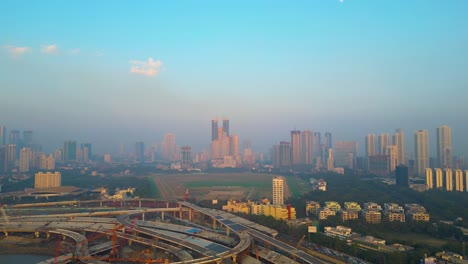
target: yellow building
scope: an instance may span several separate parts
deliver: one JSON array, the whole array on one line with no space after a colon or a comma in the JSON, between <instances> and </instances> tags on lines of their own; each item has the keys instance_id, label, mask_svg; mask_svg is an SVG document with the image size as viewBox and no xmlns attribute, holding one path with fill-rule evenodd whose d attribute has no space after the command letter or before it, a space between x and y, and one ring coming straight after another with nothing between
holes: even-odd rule
<instances>
[{"instance_id":1,"label":"yellow building","mask_svg":"<svg viewBox=\"0 0 468 264\"><path fill-rule=\"evenodd\" d=\"M359 215L358 217L358 211L354 210L343 210L342 213L342 220L344 221L358 219Z\"/></svg>"},{"instance_id":2,"label":"yellow building","mask_svg":"<svg viewBox=\"0 0 468 264\"><path fill-rule=\"evenodd\" d=\"M445 182L446 190L449 191L453 191L453 173L452 169L447 168L446 170L445 168Z\"/></svg>"},{"instance_id":3,"label":"yellow building","mask_svg":"<svg viewBox=\"0 0 468 264\"><path fill-rule=\"evenodd\" d=\"M294 207L290 207L290 217L287 206L277 205L273 205L267 204L269 205L262 205L263 213L263 215L270 216L278 220L280 219L285 220L292 219L296 219L296 211Z\"/></svg>"},{"instance_id":4,"label":"yellow building","mask_svg":"<svg viewBox=\"0 0 468 264\"><path fill-rule=\"evenodd\" d=\"M431 168L426 168L426 185L428 189L432 189L434 187L433 178L433 172Z\"/></svg>"},{"instance_id":5,"label":"yellow building","mask_svg":"<svg viewBox=\"0 0 468 264\"><path fill-rule=\"evenodd\" d=\"M412 221L421 221L428 222L430 219L430 217L428 213L420 211L408 211L407 213Z\"/></svg>"},{"instance_id":6,"label":"yellow building","mask_svg":"<svg viewBox=\"0 0 468 264\"><path fill-rule=\"evenodd\" d=\"M405 215L404 213L396 212L389 212L387 215L389 221L393 222L394 221L405 222Z\"/></svg>"},{"instance_id":7,"label":"yellow building","mask_svg":"<svg viewBox=\"0 0 468 264\"><path fill-rule=\"evenodd\" d=\"M60 187L61 185L61 176L60 172L50 173L52 172L42 173L44 172L40 172L36 174L35 175L35 184L34 188L41 188Z\"/></svg>"},{"instance_id":8,"label":"yellow building","mask_svg":"<svg viewBox=\"0 0 468 264\"><path fill-rule=\"evenodd\" d=\"M443 188L443 174L442 169L438 168L435 168L436 184L436 188Z\"/></svg>"},{"instance_id":9,"label":"yellow building","mask_svg":"<svg viewBox=\"0 0 468 264\"><path fill-rule=\"evenodd\" d=\"M464 192L463 172L463 171L459 169L458 168L455 172L455 190L460 192Z\"/></svg>"},{"instance_id":10,"label":"yellow building","mask_svg":"<svg viewBox=\"0 0 468 264\"><path fill-rule=\"evenodd\" d=\"M344 206L346 210L351 210L360 211L361 209L360 205L356 202L346 202L345 201Z\"/></svg>"},{"instance_id":11,"label":"yellow building","mask_svg":"<svg viewBox=\"0 0 468 264\"><path fill-rule=\"evenodd\" d=\"M321 207L319 202L313 201L307 201L306 204L306 215L309 216L309 213L315 215L317 215L318 209Z\"/></svg>"},{"instance_id":12,"label":"yellow building","mask_svg":"<svg viewBox=\"0 0 468 264\"><path fill-rule=\"evenodd\" d=\"M341 206L338 202L334 201L326 201L325 203L325 207L330 209L336 212L340 212L341 210Z\"/></svg>"},{"instance_id":13,"label":"yellow building","mask_svg":"<svg viewBox=\"0 0 468 264\"><path fill-rule=\"evenodd\" d=\"M328 218L330 216L335 216L336 214L337 213L329 208L323 207L318 210L319 219L322 220L324 220Z\"/></svg>"},{"instance_id":14,"label":"yellow building","mask_svg":"<svg viewBox=\"0 0 468 264\"><path fill-rule=\"evenodd\" d=\"M381 221L381 214L379 211L369 210L362 210L361 213L363 217L366 221L368 223L380 223Z\"/></svg>"},{"instance_id":15,"label":"yellow building","mask_svg":"<svg viewBox=\"0 0 468 264\"><path fill-rule=\"evenodd\" d=\"M224 210L231 213L239 213L250 214L250 207L247 203L243 202L239 202L234 200L229 200L228 202L227 200L227 205L223 205L222 210Z\"/></svg>"}]
</instances>

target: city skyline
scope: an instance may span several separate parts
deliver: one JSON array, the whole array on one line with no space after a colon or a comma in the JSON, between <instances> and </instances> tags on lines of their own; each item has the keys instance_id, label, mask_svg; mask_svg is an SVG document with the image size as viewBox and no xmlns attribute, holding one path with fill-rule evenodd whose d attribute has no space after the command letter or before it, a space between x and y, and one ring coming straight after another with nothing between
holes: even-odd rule
<instances>
[{"instance_id":1,"label":"city skyline","mask_svg":"<svg viewBox=\"0 0 468 264\"><path fill-rule=\"evenodd\" d=\"M206 149L209 139L199 137L210 133L206 121L220 114L234 120L239 140L250 139L258 151L267 152L274 142L289 141L289 130L331 131L337 141L358 141L362 155L365 134L391 133L401 127L407 136L406 149L411 154L413 132L422 129L428 130L431 156L435 155L436 126L448 125L452 131L453 155L467 155L468 143L462 140L468 129L465 119L468 108L463 99L468 97L466 70L468 58L465 13L468 3L461 1L444 2L428 1L329 1L305 1L292 4L267 1L225 3L213 2L178 4L174 2L140 2L93 3L92 8L87 3L33 2L1 1L0 6L0 85L2 92L0 99L0 124L19 131L33 130L36 138L51 152L69 138L81 142L92 142L98 153L115 151L121 142L130 145L137 141L160 142L165 133L174 133L181 145L190 145L193 150ZM96 19L87 21L85 13Z\"/></svg>"}]
</instances>

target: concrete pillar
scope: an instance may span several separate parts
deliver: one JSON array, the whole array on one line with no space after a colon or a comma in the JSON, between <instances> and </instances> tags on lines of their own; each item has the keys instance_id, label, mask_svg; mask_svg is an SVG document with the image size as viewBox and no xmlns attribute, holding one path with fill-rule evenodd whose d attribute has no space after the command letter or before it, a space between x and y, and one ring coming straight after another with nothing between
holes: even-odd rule
<instances>
[{"instance_id":1,"label":"concrete pillar","mask_svg":"<svg viewBox=\"0 0 468 264\"><path fill-rule=\"evenodd\" d=\"M133 241L132 240L128 240L128 244L131 246Z\"/></svg>"},{"instance_id":2,"label":"concrete pillar","mask_svg":"<svg viewBox=\"0 0 468 264\"><path fill-rule=\"evenodd\" d=\"M192 221L193 216L192 215L193 213L191 208L190 207L188 212L189 214L189 221Z\"/></svg>"},{"instance_id":3,"label":"concrete pillar","mask_svg":"<svg viewBox=\"0 0 468 264\"><path fill-rule=\"evenodd\" d=\"M145 221L145 213L142 213L142 220Z\"/></svg>"},{"instance_id":4,"label":"concrete pillar","mask_svg":"<svg viewBox=\"0 0 468 264\"><path fill-rule=\"evenodd\" d=\"M179 213L179 218L182 219L183 218L182 215L182 210L180 210Z\"/></svg>"},{"instance_id":5,"label":"concrete pillar","mask_svg":"<svg viewBox=\"0 0 468 264\"><path fill-rule=\"evenodd\" d=\"M226 225L226 235L229 236L230 234L230 230Z\"/></svg>"},{"instance_id":6,"label":"concrete pillar","mask_svg":"<svg viewBox=\"0 0 468 264\"><path fill-rule=\"evenodd\" d=\"M49 239L50 237L50 233L48 232L46 232L46 238Z\"/></svg>"},{"instance_id":7,"label":"concrete pillar","mask_svg":"<svg viewBox=\"0 0 468 264\"><path fill-rule=\"evenodd\" d=\"M123 207L123 201L120 201L120 207Z\"/></svg>"},{"instance_id":8,"label":"concrete pillar","mask_svg":"<svg viewBox=\"0 0 468 264\"><path fill-rule=\"evenodd\" d=\"M166 202L166 208L169 208L169 204L170 203Z\"/></svg>"},{"instance_id":9,"label":"concrete pillar","mask_svg":"<svg viewBox=\"0 0 468 264\"><path fill-rule=\"evenodd\" d=\"M217 264L221 264L223 262L220 260L216 260L216 262Z\"/></svg>"},{"instance_id":10,"label":"concrete pillar","mask_svg":"<svg viewBox=\"0 0 468 264\"><path fill-rule=\"evenodd\" d=\"M38 238L40 234L37 230L34 234L36 238Z\"/></svg>"},{"instance_id":11,"label":"concrete pillar","mask_svg":"<svg viewBox=\"0 0 468 264\"><path fill-rule=\"evenodd\" d=\"M100 207L102 207L102 200L100 203Z\"/></svg>"},{"instance_id":12,"label":"concrete pillar","mask_svg":"<svg viewBox=\"0 0 468 264\"><path fill-rule=\"evenodd\" d=\"M212 228L215 229L216 229L216 219L214 218L212 218Z\"/></svg>"},{"instance_id":13,"label":"concrete pillar","mask_svg":"<svg viewBox=\"0 0 468 264\"><path fill-rule=\"evenodd\" d=\"M141 208L142 207L142 203L140 199L139 201L139 207Z\"/></svg>"},{"instance_id":14,"label":"concrete pillar","mask_svg":"<svg viewBox=\"0 0 468 264\"><path fill-rule=\"evenodd\" d=\"M8 237L8 233L9 232L5 231L4 232L5 237Z\"/></svg>"},{"instance_id":15,"label":"concrete pillar","mask_svg":"<svg viewBox=\"0 0 468 264\"><path fill-rule=\"evenodd\" d=\"M232 257L233 262L236 263L237 255L233 254Z\"/></svg>"},{"instance_id":16,"label":"concrete pillar","mask_svg":"<svg viewBox=\"0 0 468 264\"><path fill-rule=\"evenodd\" d=\"M161 219L164 220L164 217L165 213L163 212L161 212Z\"/></svg>"}]
</instances>

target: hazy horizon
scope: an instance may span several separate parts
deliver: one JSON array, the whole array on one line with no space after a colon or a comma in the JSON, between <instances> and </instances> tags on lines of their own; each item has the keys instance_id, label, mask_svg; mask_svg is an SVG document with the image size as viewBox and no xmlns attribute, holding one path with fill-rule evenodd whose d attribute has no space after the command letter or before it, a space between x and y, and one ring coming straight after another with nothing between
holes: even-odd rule
<instances>
[{"instance_id":1,"label":"hazy horizon","mask_svg":"<svg viewBox=\"0 0 468 264\"><path fill-rule=\"evenodd\" d=\"M467 116L468 110L468 21L466 17L467 1L387 1L325 0L288 3L276 1L197 2L157 1L132 2L128 1L98 2L68 1L1 1L0 9L0 123L9 129L33 130L35 139L48 151L61 147L67 139L93 143L93 153L105 153L117 150L118 143L125 143L130 149L135 141L143 141L148 145L161 142L165 133L175 133L177 145L190 145L196 151L209 148L211 132L211 118L230 118L230 133L239 135L240 143L249 138L255 150L263 151L282 140L290 140L290 129L333 132L333 141L359 141L359 154L364 150L364 137L368 134L393 133L396 128L403 128L405 135L407 153L413 153L413 131L423 129L429 130L431 156L435 156L435 136L437 126L448 125L452 130L453 155L468 155L468 143L462 139L468 132Z\"/></svg>"}]
</instances>

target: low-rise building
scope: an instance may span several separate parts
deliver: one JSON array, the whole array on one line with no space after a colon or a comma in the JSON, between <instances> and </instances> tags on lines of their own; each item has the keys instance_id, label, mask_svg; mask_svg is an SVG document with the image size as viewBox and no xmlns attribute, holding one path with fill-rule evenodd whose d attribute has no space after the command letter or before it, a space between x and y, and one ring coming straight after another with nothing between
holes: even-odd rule
<instances>
[{"instance_id":1,"label":"low-rise building","mask_svg":"<svg viewBox=\"0 0 468 264\"><path fill-rule=\"evenodd\" d=\"M367 223L380 223L381 221L381 212L372 210L365 209L361 211L362 217L363 218L365 219Z\"/></svg>"},{"instance_id":2,"label":"low-rise building","mask_svg":"<svg viewBox=\"0 0 468 264\"><path fill-rule=\"evenodd\" d=\"M222 206L222 210L232 213L239 213L250 214L250 205L244 202L240 202L235 200L230 200L226 202L228 203L227 204Z\"/></svg>"},{"instance_id":3,"label":"low-rise building","mask_svg":"<svg viewBox=\"0 0 468 264\"><path fill-rule=\"evenodd\" d=\"M336 214L337 213L329 208L323 207L318 210L318 215L320 220L324 220L328 218L330 216L335 216Z\"/></svg>"},{"instance_id":4,"label":"low-rise building","mask_svg":"<svg viewBox=\"0 0 468 264\"><path fill-rule=\"evenodd\" d=\"M342 216L342 221L345 221L358 219L359 216L358 211L354 210L344 210L341 212Z\"/></svg>"},{"instance_id":5,"label":"low-rise building","mask_svg":"<svg viewBox=\"0 0 468 264\"><path fill-rule=\"evenodd\" d=\"M313 201L307 201L306 204L306 215L309 216L309 214L317 215L318 211L318 210L321 206L319 202Z\"/></svg>"},{"instance_id":6,"label":"low-rise building","mask_svg":"<svg viewBox=\"0 0 468 264\"><path fill-rule=\"evenodd\" d=\"M330 209L336 212L340 212L341 210L341 206L338 202L334 201L326 201L325 203L325 207Z\"/></svg>"},{"instance_id":7,"label":"low-rise building","mask_svg":"<svg viewBox=\"0 0 468 264\"><path fill-rule=\"evenodd\" d=\"M342 239L346 239L351 236L352 232L351 233L351 228L346 227L342 226L338 226L334 227L333 227L328 226L324 227L324 234L330 237L334 237Z\"/></svg>"},{"instance_id":8,"label":"low-rise building","mask_svg":"<svg viewBox=\"0 0 468 264\"><path fill-rule=\"evenodd\" d=\"M362 209L377 211L382 211L382 207L378 204L374 202L368 202L364 204L364 208Z\"/></svg>"},{"instance_id":9,"label":"low-rise building","mask_svg":"<svg viewBox=\"0 0 468 264\"><path fill-rule=\"evenodd\" d=\"M422 206L418 204L414 203L410 204L405 204L406 212L408 219L412 220L413 221L424 221L426 222L430 220L430 216L426 211L426 209Z\"/></svg>"},{"instance_id":10,"label":"low-rise building","mask_svg":"<svg viewBox=\"0 0 468 264\"><path fill-rule=\"evenodd\" d=\"M356 202L346 202L344 203L344 207L347 211L348 210L360 211L361 209L360 205Z\"/></svg>"},{"instance_id":11,"label":"low-rise building","mask_svg":"<svg viewBox=\"0 0 468 264\"><path fill-rule=\"evenodd\" d=\"M405 215L404 213L394 212L390 212L386 214L387 219L391 222L395 221L404 222L405 222Z\"/></svg>"},{"instance_id":12,"label":"low-rise building","mask_svg":"<svg viewBox=\"0 0 468 264\"><path fill-rule=\"evenodd\" d=\"M405 215L403 207L395 203L385 203L384 206L384 211L385 215L389 221L394 221L405 222Z\"/></svg>"}]
</instances>

